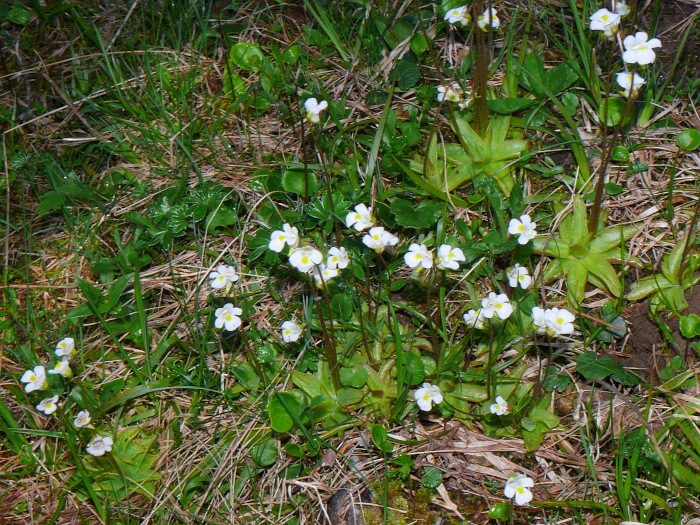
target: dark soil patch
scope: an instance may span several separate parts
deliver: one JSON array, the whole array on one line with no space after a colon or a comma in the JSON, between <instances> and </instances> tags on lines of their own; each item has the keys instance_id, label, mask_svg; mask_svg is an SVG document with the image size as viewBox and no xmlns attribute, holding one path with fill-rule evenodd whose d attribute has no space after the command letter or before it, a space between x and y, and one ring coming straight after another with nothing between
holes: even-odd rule
<instances>
[{"instance_id":1,"label":"dark soil patch","mask_svg":"<svg viewBox=\"0 0 700 525\"><path fill-rule=\"evenodd\" d=\"M625 349L626 353L618 356L618 361L639 374L643 378L647 379L653 370L657 371L666 366L668 357L679 354L683 356L688 360L694 358L689 352L689 341L681 335L679 328L679 318L664 311L660 315L660 320L667 328L663 330L649 318L648 302L633 304L627 309L624 316L629 326L630 335ZM692 313L700 316L700 288L696 288L686 296L690 308L682 313L687 316Z\"/></svg>"},{"instance_id":2,"label":"dark soil patch","mask_svg":"<svg viewBox=\"0 0 700 525\"><path fill-rule=\"evenodd\" d=\"M679 51L685 32L690 31L689 35L681 54L681 58L677 69L674 75L674 82L680 81L684 76L689 79L696 78L700 72L698 68L700 61L700 27L697 21L691 20L697 11L699 6L686 2L666 0L658 3L659 9L658 24L654 33L662 42L662 47L658 52L659 62L665 73L669 74L674 58ZM694 27L688 27L690 23Z\"/></svg>"}]
</instances>

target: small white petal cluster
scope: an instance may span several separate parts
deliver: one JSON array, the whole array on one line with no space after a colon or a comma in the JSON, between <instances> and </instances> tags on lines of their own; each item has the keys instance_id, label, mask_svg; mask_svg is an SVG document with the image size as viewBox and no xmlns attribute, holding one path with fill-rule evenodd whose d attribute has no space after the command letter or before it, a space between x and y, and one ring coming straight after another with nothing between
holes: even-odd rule
<instances>
[{"instance_id":1,"label":"small white petal cluster","mask_svg":"<svg viewBox=\"0 0 700 525\"><path fill-rule=\"evenodd\" d=\"M60 396L56 395L52 397L42 400L36 407L38 411L43 411L47 416L53 413L57 410L58 406L58 400Z\"/></svg>"},{"instance_id":2,"label":"small white petal cluster","mask_svg":"<svg viewBox=\"0 0 700 525\"><path fill-rule=\"evenodd\" d=\"M522 245L526 244L531 240L535 238L537 234L536 229L537 224L531 221L530 216L526 214L517 219L511 219L509 223L508 233L512 235L518 235L518 243Z\"/></svg>"},{"instance_id":3,"label":"small white petal cluster","mask_svg":"<svg viewBox=\"0 0 700 525\"><path fill-rule=\"evenodd\" d=\"M211 280L210 284L213 289L229 288L234 283L239 280L239 276L233 266L227 265L219 265L216 271L210 273L209 277Z\"/></svg>"},{"instance_id":4,"label":"small white petal cluster","mask_svg":"<svg viewBox=\"0 0 700 525\"><path fill-rule=\"evenodd\" d=\"M448 101L458 103L462 101L462 92L461 88L458 83L454 82L448 86L437 86L437 92L438 90L437 99L438 102Z\"/></svg>"},{"instance_id":5,"label":"small white petal cluster","mask_svg":"<svg viewBox=\"0 0 700 525\"><path fill-rule=\"evenodd\" d=\"M61 361L57 362L53 368L48 371L49 374L58 374L66 378L71 378L73 375L72 370L70 367L70 362L68 358L64 357Z\"/></svg>"},{"instance_id":6,"label":"small white petal cluster","mask_svg":"<svg viewBox=\"0 0 700 525\"><path fill-rule=\"evenodd\" d=\"M315 283L318 288L323 288L327 282L337 276L339 272L337 268L330 268L323 264L319 264L313 268L313 276Z\"/></svg>"},{"instance_id":7,"label":"small white petal cluster","mask_svg":"<svg viewBox=\"0 0 700 525\"><path fill-rule=\"evenodd\" d=\"M311 246L304 246L293 250L289 257L289 263L300 272L305 273L311 272L315 266L321 264L323 260L323 254L315 248Z\"/></svg>"},{"instance_id":8,"label":"small white petal cluster","mask_svg":"<svg viewBox=\"0 0 700 525\"><path fill-rule=\"evenodd\" d=\"M497 12L495 8L488 8L483 14L477 17L477 26L483 31L488 31L489 26L494 29L498 29L501 25L500 20L497 15Z\"/></svg>"},{"instance_id":9,"label":"small white petal cluster","mask_svg":"<svg viewBox=\"0 0 700 525\"><path fill-rule=\"evenodd\" d=\"M471 17L468 13L468 8L466 5L459 7L448 10L444 17L444 20L451 24L455 25L459 24L463 27L467 25L471 22Z\"/></svg>"},{"instance_id":10,"label":"small white petal cluster","mask_svg":"<svg viewBox=\"0 0 700 525\"><path fill-rule=\"evenodd\" d=\"M482 313L482 309L475 310L471 309L465 314L464 314L463 318L466 324L476 329L483 329L485 325L484 320L485 318Z\"/></svg>"},{"instance_id":11,"label":"small white petal cluster","mask_svg":"<svg viewBox=\"0 0 700 525\"><path fill-rule=\"evenodd\" d=\"M345 269L349 265L350 259L349 255L344 247L339 248L335 247L330 248L326 262L326 267L332 269Z\"/></svg>"},{"instance_id":12,"label":"small white petal cluster","mask_svg":"<svg viewBox=\"0 0 700 525\"><path fill-rule=\"evenodd\" d=\"M228 303L215 311L215 327L219 329L223 328L227 331L234 331L240 327L242 323L240 316L242 312L241 308L234 307L232 303Z\"/></svg>"},{"instance_id":13,"label":"small white petal cluster","mask_svg":"<svg viewBox=\"0 0 700 525\"><path fill-rule=\"evenodd\" d=\"M63 339L56 344L55 354L59 357L65 357L70 359L76 355L75 346L75 342L73 338L67 338Z\"/></svg>"},{"instance_id":14,"label":"small white petal cluster","mask_svg":"<svg viewBox=\"0 0 700 525\"><path fill-rule=\"evenodd\" d=\"M629 8L626 3L620 0L614 1L616 0L613 0L613 4L614 12L622 17L625 17L628 13L629 15Z\"/></svg>"},{"instance_id":15,"label":"small white petal cluster","mask_svg":"<svg viewBox=\"0 0 700 525\"><path fill-rule=\"evenodd\" d=\"M523 289L529 288L532 282L532 278L529 274L529 270L525 267L521 267L517 262L513 267L508 269L506 273L509 280L509 284L512 288L516 288L519 286Z\"/></svg>"},{"instance_id":16,"label":"small white petal cluster","mask_svg":"<svg viewBox=\"0 0 700 525\"><path fill-rule=\"evenodd\" d=\"M574 329L573 321L576 319L572 313L565 309L554 308L550 309L543 309L539 307L533 307L531 315L535 326L538 332L552 336L567 335L573 333Z\"/></svg>"},{"instance_id":17,"label":"small white petal cluster","mask_svg":"<svg viewBox=\"0 0 700 525\"><path fill-rule=\"evenodd\" d=\"M461 249L447 244L443 244L438 249L436 263L437 268L441 270L459 270L459 263L466 261L465 255Z\"/></svg>"},{"instance_id":18,"label":"small white petal cluster","mask_svg":"<svg viewBox=\"0 0 700 525\"><path fill-rule=\"evenodd\" d=\"M623 44L625 48L622 58L625 63L632 64L648 65L654 62L656 57L655 53L653 49L662 47L659 38L653 38L649 41L647 33L643 32L637 32L634 36L630 35L623 40Z\"/></svg>"},{"instance_id":19,"label":"small white petal cluster","mask_svg":"<svg viewBox=\"0 0 700 525\"><path fill-rule=\"evenodd\" d=\"M301 327L297 323L293 321L285 321L282 325L281 330L282 334L282 338L285 343L296 342L300 337L302 333Z\"/></svg>"},{"instance_id":20,"label":"small white petal cluster","mask_svg":"<svg viewBox=\"0 0 700 525\"><path fill-rule=\"evenodd\" d=\"M304 108L306 112L306 120L311 123L316 124L320 123L320 113L328 107L328 102L324 100L318 102L316 98L311 98L306 100L304 104Z\"/></svg>"},{"instance_id":21,"label":"small white petal cluster","mask_svg":"<svg viewBox=\"0 0 700 525\"><path fill-rule=\"evenodd\" d=\"M388 232L382 227L372 227L369 231L363 238L362 241L367 247L373 249L378 253L382 253L386 247L393 246L399 243L399 238Z\"/></svg>"},{"instance_id":22,"label":"small white petal cluster","mask_svg":"<svg viewBox=\"0 0 700 525\"><path fill-rule=\"evenodd\" d=\"M405 262L410 268L429 269L433 267L433 253L423 244L418 244L414 243L409 246L409 250L404 257Z\"/></svg>"},{"instance_id":23,"label":"small white petal cluster","mask_svg":"<svg viewBox=\"0 0 700 525\"><path fill-rule=\"evenodd\" d=\"M431 411L433 403L438 404L443 401L443 397L438 386L425 382L415 393L415 399L418 406L422 411Z\"/></svg>"},{"instance_id":24,"label":"small white petal cluster","mask_svg":"<svg viewBox=\"0 0 700 525\"><path fill-rule=\"evenodd\" d=\"M619 86L623 88L622 94L626 97L636 97L638 94L640 89L646 82L641 76L636 73L631 73L626 71L616 74L616 80Z\"/></svg>"},{"instance_id":25,"label":"small white petal cluster","mask_svg":"<svg viewBox=\"0 0 700 525\"><path fill-rule=\"evenodd\" d=\"M354 212L349 212L346 218L345 223L348 228L353 227L358 231L362 231L373 226L374 224L372 217L372 209L361 203L354 207Z\"/></svg>"},{"instance_id":26,"label":"small white petal cluster","mask_svg":"<svg viewBox=\"0 0 700 525\"><path fill-rule=\"evenodd\" d=\"M596 31L602 31L606 37L611 37L618 31L618 27L621 19L621 14L612 12L607 9L603 8L592 14L590 18L590 29Z\"/></svg>"},{"instance_id":27,"label":"small white petal cluster","mask_svg":"<svg viewBox=\"0 0 700 525\"><path fill-rule=\"evenodd\" d=\"M38 390L45 390L49 387L46 377L46 372L44 366L37 366L32 370L26 370L20 380L22 383L26 383L25 390L27 393Z\"/></svg>"},{"instance_id":28,"label":"small white petal cluster","mask_svg":"<svg viewBox=\"0 0 700 525\"><path fill-rule=\"evenodd\" d=\"M495 403L491 404L489 408L491 413L500 416L508 414L510 411L510 407L506 401L502 396L496 396Z\"/></svg>"},{"instance_id":29,"label":"small white petal cluster","mask_svg":"<svg viewBox=\"0 0 700 525\"><path fill-rule=\"evenodd\" d=\"M75 416L74 421L74 427L79 428L89 427L91 422L91 417L89 411L86 410L82 410Z\"/></svg>"},{"instance_id":30,"label":"small white petal cluster","mask_svg":"<svg viewBox=\"0 0 700 525\"><path fill-rule=\"evenodd\" d=\"M99 457L112 450L113 440L110 436L105 437L97 435L92 440L88 445L86 451L91 455Z\"/></svg>"},{"instance_id":31,"label":"small white petal cluster","mask_svg":"<svg viewBox=\"0 0 700 525\"><path fill-rule=\"evenodd\" d=\"M523 474L517 474L519 475L509 477L505 485L504 493L505 497L510 498L515 497L515 503L518 505L525 505L533 499L533 494L529 489L534 487L534 481Z\"/></svg>"},{"instance_id":32,"label":"small white petal cluster","mask_svg":"<svg viewBox=\"0 0 700 525\"><path fill-rule=\"evenodd\" d=\"M485 297L482 301L481 315L485 318L490 319L497 315L502 320L508 319L513 311L513 307L505 294L497 294L491 291L486 299Z\"/></svg>"},{"instance_id":33,"label":"small white petal cluster","mask_svg":"<svg viewBox=\"0 0 700 525\"><path fill-rule=\"evenodd\" d=\"M285 246L289 246L292 248L296 247L299 241L299 233L296 227L292 227L288 224L285 223L282 230L273 231L268 247L269 249L279 253L283 250Z\"/></svg>"}]
</instances>

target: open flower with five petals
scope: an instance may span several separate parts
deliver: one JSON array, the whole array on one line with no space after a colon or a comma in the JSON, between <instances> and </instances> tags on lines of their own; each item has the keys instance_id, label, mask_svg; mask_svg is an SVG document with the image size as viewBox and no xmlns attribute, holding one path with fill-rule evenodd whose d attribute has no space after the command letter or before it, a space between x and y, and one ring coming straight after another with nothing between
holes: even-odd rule
<instances>
[{"instance_id":1,"label":"open flower with five petals","mask_svg":"<svg viewBox=\"0 0 700 525\"><path fill-rule=\"evenodd\" d=\"M323 254L318 250L312 246L302 246L304 247L297 248L290 254L289 263L299 271L303 273L308 273L317 265L321 264L323 260Z\"/></svg>"},{"instance_id":2,"label":"open flower with five petals","mask_svg":"<svg viewBox=\"0 0 700 525\"><path fill-rule=\"evenodd\" d=\"M518 244L524 245L537 236L536 228L537 224L531 221L530 216L526 214L517 219L511 219L508 228L508 233L512 235L518 235Z\"/></svg>"},{"instance_id":3,"label":"open flower with five petals","mask_svg":"<svg viewBox=\"0 0 700 525\"><path fill-rule=\"evenodd\" d=\"M301 327L294 321L286 321L281 325L282 338L285 343L296 342L300 337L302 333Z\"/></svg>"},{"instance_id":4,"label":"open flower with five petals","mask_svg":"<svg viewBox=\"0 0 700 525\"><path fill-rule=\"evenodd\" d=\"M405 263L411 268L431 269L433 265L433 253L423 244L418 244L414 243L409 246L409 250L404 257Z\"/></svg>"},{"instance_id":5,"label":"open flower with five petals","mask_svg":"<svg viewBox=\"0 0 700 525\"><path fill-rule=\"evenodd\" d=\"M218 329L225 328L226 331L234 331L240 327L242 323L240 316L242 312L241 308L234 307L232 303L228 303L215 311L215 327Z\"/></svg>"},{"instance_id":6,"label":"open flower with five petals","mask_svg":"<svg viewBox=\"0 0 700 525\"><path fill-rule=\"evenodd\" d=\"M49 386L46 377L46 372L44 366L37 366L32 370L26 370L20 380L22 383L26 383L25 390L28 393L37 390L46 390Z\"/></svg>"},{"instance_id":7,"label":"open flower with five petals","mask_svg":"<svg viewBox=\"0 0 700 525\"><path fill-rule=\"evenodd\" d=\"M58 400L60 396L56 395L49 398L43 399L36 407L38 411L43 411L47 416L53 413L57 410L58 406Z\"/></svg>"},{"instance_id":8,"label":"open flower with five petals","mask_svg":"<svg viewBox=\"0 0 700 525\"><path fill-rule=\"evenodd\" d=\"M465 5L460 7L454 8L447 11L444 17L444 20L451 24L455 25L459 25L463 27L468 25L471 21L471 17L468 12L468 6Z\"/></svg>"},{"instance_id":9,"label":"open flower with five petals","mask_svg":"<svg viewBox=\"0 0 700 525\"><path fill-rule=\"evenodd\" d=\"M447 244L443 244L438 249L436 263L437 268L443 270L449 269L450 270L459 270L459 263L466 261L466 257L461 249L457 247L453 247Z\"/></svg>"},{"instance_id":10,"label":"open flower with five petals","mask_svg":"<svg viewBox=\"0 0 700 525\"><path fill-rule=\"evenodd\" d=\"M358 231L362 231L367 228L373 226L372 213L372 209L362 203L355 206L353 211L349 212L346 217L345 223L348 228L353 227Z\"/></svg>"},{"instance_id":11,"label":"open flower with five petals","mask_svg":"<svg viewBox=\"0 0 700 525\"><path fill-rule=\"evenodd\" d=\"M99 457L112 450L113 440L111 437L107 436L105 437L97 435L93 439L88 445L86 451L91 455Z\"/></svg>"},{"instance_id":12,"label":"open flower with five petals","mask_svg":"<svg viewBox=\"0 0 700 525\"><path fill-rule=\"evenodd\" d=\"M56 346L55 353L58 357L66 357L70 359L76 355L75 346L75 342L73 338L67 337L58 342Z\"/></svg>"},{"instance_id":13,"label":"open flower with five petals","mask_svg":"<svg viewBox=\"0 0 700 525\"><path fill-rule=\"evenodd\" d=\"M279 253L284 249L285 245L287 245L293 248L299 243L299 233L297 228L285 223L282 230L273 231L268 247L272 250Z\"/></svg>"},{"instance_id":14,"label":"open flower with five petals","mask_svg":"<svg viewBox=\"0 0 700 525\"><path fill-rule=\"evenodd\" d=\"M654 62L656 57L655 53L653 49L662 47L659 38L652 38L650 41L646 32L637 32L634 36L630 35L623 40L623 44L625 48L622 58L625 63L634 64L646 65Z\"/></svg>"},{"instance_id":15,"label":"open flower with five petals","mask_svg":"<svg viewBox=\"0 0 700 525\"><path fill-rule=\"evenodd\" d=\"M509 477L505 484L504 495L508 498L515 498L515 503L518 505L525 505L533 499L533 494L529 489L534 487L534 481L523 474L517 474L519 475Z\"/></svg>"},{"instance_id":16,"label":"open flower with five petals","mask_svg":"<svg viewBox=\"0 0 700 525\"><path fill-rule=\"evenodd\" d=\"M482 299L482 304L481 315L490 320L495 314L502 320L508 319L513 311L513 307L505 294L497 294L494 292L490 292L487 298Z\"/></svg>"},{"instance_id":17,"label":"open flower with five petals","mask_svg":"<svg viewBox=\"0 0 700 525\"><path fill-rule=\"evenodd\" d=\"M602 31L606 37L612 37L617 31L621 19L621 15L617 13L614 13L604 8L592 14L590 18L590 29L593 30Z\"/></svg>"},{"instance_id":18,"label":"open flower with five petals","mask_svg":"<svg viewBox=\"0 0 700 525\"><path fill-rule=\"evenodd\" d=\"M399 238L388 232L382 227L375 227L370 229L368 233L363 238L363 244L379 253L382 253L386 247L398 244Z\"/></svg>"},{"instance_id":19,"label":"open flower with five petals","mask_svg":"<svg viewBox=\"0 0 700 525\"><path fill-rule=\"evenodd\" d=\"M72 370L70 367L70 361L65 356L61 361L56 363L54 367L47 372L50 374L59 374L65 378L71 378L73 375Z\"/></svg>"},{"instance_id":20,"label":"open flower with five petals","mask_svg":"<svg viewBox=\"0 0 700 525\"><path fill-rule=\"evenodd\" d=\"M475 310L471 309L466 313L464 314L463 318L466 324L476 329L483 329L485 325L484 326L484 321L485 317L483 315L482 309Z\"/></svg>"},{"instance_id":21,"label":"open flower with five petals","mask_svg":"<svg viewBox=\"0 0 700 525\"><path fill-rule=\"evenodd\" d=\"M494 403L490 405L489 409L492 414L500 416L508 414L510 411L510 407L506 401L502 396L497 396Z\"/></svg>"},{"instance_id":22,"label":"open flower with five petals","mask_svg":"<svg viewBox=\"0 0 700 525\"><path fill-rule=\"evenodd\" d=\"M210 273L209 275L211 287L217 289L226 288L227 290L240 278L234 267L229 265L219 265L216 271Z\"/></svg>"},{"instance_id":23,"label":"open flower with five petals","mask_svg":"<svg viewBox=\"0 0 700 525\"><path fill-rule=\"evenodd\" d=\"M433 403L438 404L443 401L443 397L438 386L425 382L415 393L415 399L418 406L422 411L431 411Z\"/></svg>"},{"instance_id":24,"label":"open flower with five petals","mask_svg":"<svg viewBox=\"0 0 700 525\"><path fill-rule=\"evenodd\" d=\"M522 267L517 263L512 267L507 270L506 274L509 280L509 284L512 288L516 288L519 286L523 289L529 288L532 282L532 278L529 274L528 268Z\"/></svg>"},{"instance_id":25,"label":"open flower with five petals","mask_svg":"<svg viewBox=\"0 0 700 525\"><path fill-rule=\"evenodd\" d=\"M333 268L327 267L323 264L319 264L313 268L313 277L317 288L323 288L327 282L336 277L339 273L338 268Z\"/></svg>"},{"instance_id":26,"label":"open flower with five petals","mask_svg":"<svg viewBox=\"0 0 700 525\"><path fill-rule=\"evenodd\" d=\"M494 29L500 28L501 24L500 20L497 15L497 12L495 8L487 8L483 14L477 17L477 26L483 31L488 31L489 26Z\"/></svg>"},{"instance_id":27,"label":"open flower with five petals","mask_svg":"<svg viewBox=\"0 0 700 525\"><path fill-rule=\"evenodd\" d=\"M91 417L89 411L85 410L81 410L75 417L73 423L76 428L91 428Z\"/></svg>"},{"instance_id":28,"label":"open flower with five petals","mask_svg":"<svg viewBox=\"0 0 700 525\"><path fill-rule=\"evenodd\" d=\"M344 269L348 266L350 261L350 257L348 253L344 247L337 248L337 247L330 248L326 262L326 267L333 269Z\"/></svg>"},{"instance_id":29,"label":"open flower with five petals","mask_svg":"<svg viewBox=\"0 0 700 525\"><path fill-rule=\"evenodd\" d=\"M646 83L644 78L643 78L638 74L625 71L626 72L621 72L616 75L616 81L619 86L623 88L622 94L626 97L636 97L638 94L642 86Z\"/></svg>"}]
</instances>

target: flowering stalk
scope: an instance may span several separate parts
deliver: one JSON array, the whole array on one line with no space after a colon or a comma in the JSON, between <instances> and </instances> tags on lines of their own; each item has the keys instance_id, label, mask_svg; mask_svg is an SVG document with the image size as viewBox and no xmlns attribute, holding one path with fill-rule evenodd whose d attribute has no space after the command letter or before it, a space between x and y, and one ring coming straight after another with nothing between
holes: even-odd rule
<instances>
[{"instance_id":1,"label":"flowering stalk","mask_svg":"<svg viewBox=\"0 0 700 525\"><path fill-rule=\"evenodd\" d=\"M476 55L476 59L473 77L474 97L474 118L475 130L479 136L484 137L488 126L488 113L486 96L490 50L487 45L487 32L480 30L475 30ZM477 13L484 13L484 0L476 0L474 7ZM492 30L490 23L487 27L489 34Z\"/></svg>"}]
</instances>

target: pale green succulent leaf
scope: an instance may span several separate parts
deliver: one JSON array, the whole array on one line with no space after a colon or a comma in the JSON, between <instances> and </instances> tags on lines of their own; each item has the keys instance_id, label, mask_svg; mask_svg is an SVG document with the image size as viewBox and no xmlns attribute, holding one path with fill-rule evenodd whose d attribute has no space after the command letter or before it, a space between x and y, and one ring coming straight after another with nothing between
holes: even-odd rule
<instances>
[{"instance_id":1,"label":"pale green succulent leaf","mask_svg":"<svg viewBox=\"0 0 700 525\"><path fill-rule=\"evenodd\" d=\"M639 230L638 226L631 225L627 226L618 226L608 227L597 233L590 243L590 249L591 253L600 253L607 252L619 246L624 242L632 238ZM619 249L616 257L620 257Z\"/></svg>"},{"instance_id":2,"label":"pale green succulent leaf","mask_svg":"<svg viewBox=\"0 0 700 525\"><path fill-rule=\"evenodd\" d=\"M577 309L584 299L586 285L588 281L588 271L584 265L578 260L571 259L566 261L562 266L565 272L567 285L568 286L567 295L569 306Z\"/></svg>"},{"instance_id":3,"label":"pale green succulent leaf","mask_svg":"<svg viewBox=\"0 0 700 525\"><path fill-rule=\"evenodd\" d=\"M663 291L675 285L662 275L655 274L650 276L644 277L638 281L631 284L630 291L626 296L627 300L632 301L639 301L655 293L663 293Z\"/></svg>"},{"instance_id":4,"label":"pale green succulent leaf","mask_svg":"<svg viewBox=\"0 0 700 525\"><path fill-rule=\"evenodd\" d=\"M558 238L552 238L545 236L539 236L532 240L531 245L534 253L557 258L572 258L568 245L560 242Z\"/></svg>"},{"instance_id":5,"label":"pale green succulent leaf","mask_svg":"<svg viewBox=\"0 0 700 525\"><path fill-rule=\"evenodd\" d=\"M544 283L550 282L563 276L563 272L560 259L555 259L547 265L543 277Z\"/></svg>"},{"instance_id":6,"label":"pale green succulent leaf","mask_svg":"<svg viewBox=\"0 0 700 525\"><path fill-rule=\"evenodd\" d=\"M618 275L612 265L604 258L590 255L580 260L589 273L593 275L604 285L602 289L617 297L621 296L622 289Z\"/></svg>"},{"instance_id":7,"label":"pale green succulent leaf","mask_svg":"<svg viewBox=\"0 0 700 525\"><path fill-rule=\"evenodd\" d=\"M663 275L671 282L675 283L679 283L680 277L680 271L683 255L687 241L687 237L682 241L678 242L671 252L664 256L662 260L661 267Z\"/></svg>"}]
</instances>

